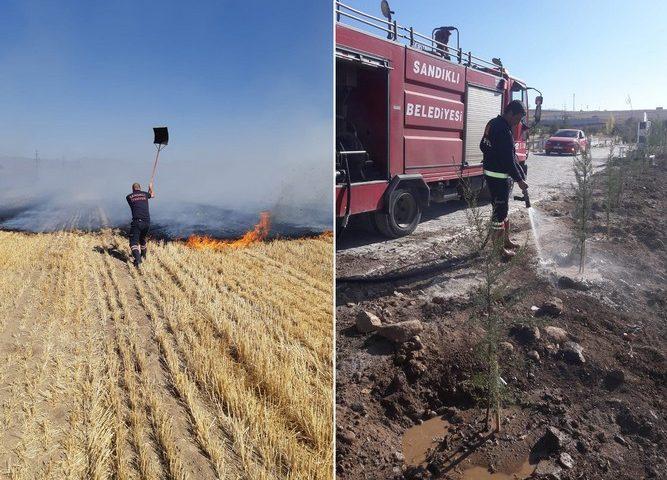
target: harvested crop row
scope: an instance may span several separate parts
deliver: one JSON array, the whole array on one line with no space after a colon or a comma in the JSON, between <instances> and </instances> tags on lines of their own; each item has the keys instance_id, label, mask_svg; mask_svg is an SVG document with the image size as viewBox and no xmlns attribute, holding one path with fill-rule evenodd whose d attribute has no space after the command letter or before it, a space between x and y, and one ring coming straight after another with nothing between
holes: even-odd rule
<instances>
[{"instance_id":1,"label":"harvested crop row","mask_svg":"<svg viewBox=\"0 0 667 480\"><path fill-rule=\"evenodd\" d=\"M179 242L151 242L149 256L140 273L129 262L126 239L109 230L96 234L63 231L50 234L27 234L0 231L0 370L0 465L0 478L157 479L161 478L332 479L331 271L322 266L330 260L331 239L285 240L220 251L194 250ZM294 250L285 246L295 241L301 245Z\"/></svg>"},{"instance_id":2,"label":"harvested crop row","mask_svg":"<svg viewBox=\"0 0 667 480\"><path fill-rule=\"evenodd\" d=\"M252 305L227 295L221 297L220 302L201 302L202 313L211 319L228 316L228 322L218 322L220 328L216 333L227 339L234 349L237 361L245 368L252 382L274 402L281 406L290 418L295 421L305 436L316 442L323 437L319 435L326 426L317 425L317 419L322 417L322 412L314 411L313 406L325 404L325 399L330 391L326 384L315 385L309 381L309 369L322 367L316 361L314 365L308 361L308 351L297 345L279 340L270 342L260 331L270 327L268 319L279 320L283 317L280 313L268 311L259 312L264 322L245 322L245 319L253 318ZM172 264L167 266L171 274L177 276L184 290L193 296L199 291L208 291L211 287L210 283L193 276L186 275ZM307 398L311 396L321 401L309 402L305 405L293 402L295 398ZM270 352L260 356L257 352ZM170 260L165 258L165 263L170 264Z\"/></svg>"},{"instance_id":3,"label":"harvested crop row","mask_svg":"<svg viewBox=\"0 0 667 480\"><path fill-rule=\"evenodd\" d=\"M181 308L170 314L167 307L174 297L178 298L174 304L182 306L188 304L187 296L180 290L183 289L193 295L192 279L181 273L176 272L178 283L181 289L163 292L161 286L167 284L167 279L171 278L168 271L161 272L154 272L157 282L153 286L159 301L164 306L163 314L170 318L178 319L178 324L171 327L174 332L183 332L188 325L197 330L201 339L215 339L213 343L200 348L196 340L184 350L186 355L191 351L201 352L201 355L191 357L192 363L187 364L196 372L200 372L202 381L208 384L208 388L217 392L214 401L224 401L226 406L231 409L235 417L250 423L250 433L258 438L265 438L275 446L265 450L261 458L270 463L276 449L288 458L293 458L287 462L293 468L294 461L309 469L308 464L312 462L312 455L301 460L298 451L303 451L303 447L298 447L299 441L280 415L269 405L264 404L267 399L254 399L258 389L247 382L244 370L248 365L238 363L230 354L231 345L219 344L225 337L218 338L220 334L212 331L209 322L202 322L203 318L215 322L217 317L221 317L222 323L226 324L225 312L230 309L219 304L222 297L216 294L209 301L205 298L200 301L190 300L197 307L194 311L190 308ZM216 366L206 375L202 373L202 360L209 358ZM261 345L255 345L256 352L264 352L268 349ZM279 372L274 369L272 378L282 378ZM227 385L226 389L218 391L222 381ZM235 329L239 335L244 329L240 327ZM207 288L202 288L198 291L207 292ZM234 302L233 297L226 300ZM167 264L172 261L163 259ZM291 373L292 378L298 376ZM184 320L189 320L183 325Z\"/></svg>"},{"instance_id":4,"label":"harvested crop row","mask_svg":"<svg viewBox=\"0 0 667 480\"><path fill-rule=\"evenodd\" d=\"M244 261L217 258L206 263L211 268L199 270L199 274L194 273L188 265L181 262L180 266L183 272L173 268L168 272L176 277L188 274L192 281L198 283L207 282L221 300L230 294L242 299L261 317L273 319L263 326L276 335L277 340L290 342L289 337L293 338L301 345L305 346L309 353L315 354L318 358L315 362L322 361L327 364L331 364L331 338L326 326L326 319L332 316L324 312L302 307L302 299L292 299L292 291L296 289L294 284L286 285L279 285L280 271L268 276L261 268L250 269L244 266ZM311 302L319 300L320 304L324 295L320 294L311 298ZM177 260L180 256L176 254L172 257Z\"/></svg>"}]
</instances>

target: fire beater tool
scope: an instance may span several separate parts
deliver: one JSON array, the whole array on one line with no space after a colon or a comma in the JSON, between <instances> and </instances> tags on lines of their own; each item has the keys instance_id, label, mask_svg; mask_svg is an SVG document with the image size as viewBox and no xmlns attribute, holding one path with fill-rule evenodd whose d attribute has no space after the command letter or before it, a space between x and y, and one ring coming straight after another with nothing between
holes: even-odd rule
<instances>
[{"instance_id":1,"label":"fire beater tool","mask_svg":"<svg viewBox=\"0 0 667 480\"><path fill-rule=\"evenodd\" d=\"M150 182L151 185L153 182L157 166L160 152L168 143L169 139L168 128L166 127L154 127L154 143L156 146L157 151L152 172Z\"/></svg>"}]
</instances>

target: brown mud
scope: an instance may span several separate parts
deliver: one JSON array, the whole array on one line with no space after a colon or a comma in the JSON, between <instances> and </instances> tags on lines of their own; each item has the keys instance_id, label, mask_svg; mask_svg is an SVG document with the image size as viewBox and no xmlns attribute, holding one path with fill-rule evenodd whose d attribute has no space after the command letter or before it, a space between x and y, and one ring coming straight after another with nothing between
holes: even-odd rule
<instances>
[{"instance_id":1,"label":"brown mud","mask_svg":"<svg viewBox=\"0 0 667 480\"><path fill-rule=\"evenodd\" d=\"M454 479L503 478L618 479L667 478L665 409L667 366L665 359L667 260L667 217L667 162L663 157L653 164L627 166L622 204L611 216L611 229L607 229L602 172L596 174L589 256L583 281L576 274L576 258L570 253L573 200L567 189L538 206L543 222L540 241L544 258L538 259L530 239L527 257L509 273L510 287L499 308L517 324L505 332L501 376L508 383L501 416L502 432L494 435L484 428L484 406L472 379L483 367L476 350L482 333L470 320L476 308L473 293L479 278L474 259L436 268L443 258L466 258L465 241L448 244L445 252L435 252L429 270L386 282L340 282L337 286L337 476L341 479ZM374 333L359 333L354 324L360 311L372 312L386 324L415 319L423 323L419 338L399 345ZM582 346L584 363L577 362L563 350L563 343L545 335L547 326L563 328L569 340ZM556 299L563 301L562 313L536 317L534 307ZM363 258L354 263L347 257L339 276L363 271ZM526 216L516 215L520 239L532 237ZM541 337L529 334L517 325L537 326ZM557 441L549 441L549 426L563 436ZM412 435L424 428L422 437Z\"/></svg>"},{"instance_id":2,"label":"brown mud","mask_svg":"<svg viewBox=\"0 0 667 480\"><path fill-rule=\"evenodd\" d=\"M423 464L427 459L430 451L441 443L451 426L448 422L441 417L437 416L432 418L410 428L403 434L402 441L402 449L406 464L412 466L418 466Z\"/></svg>"}]
</instances>

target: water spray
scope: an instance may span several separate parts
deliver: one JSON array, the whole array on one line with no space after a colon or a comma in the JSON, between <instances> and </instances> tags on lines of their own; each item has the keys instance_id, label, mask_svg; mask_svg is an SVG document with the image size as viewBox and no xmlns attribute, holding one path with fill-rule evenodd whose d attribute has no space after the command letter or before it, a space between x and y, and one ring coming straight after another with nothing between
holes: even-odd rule
<instances>
[{"instance_id":1,"label":"water spray","mask_svg":"<svg viewBox=\"0 0 667 480\"><path fill-rule=\"evenodd\" d=\"M523 196L513 196L514 200L525 202L525 206L528 210L528 214L530 222L532 232L539 261L543 264L542 251L539 236L537 216L537 212L532 208L528 192L527 190L523 191Z\"/></svg>"}]
</instances>

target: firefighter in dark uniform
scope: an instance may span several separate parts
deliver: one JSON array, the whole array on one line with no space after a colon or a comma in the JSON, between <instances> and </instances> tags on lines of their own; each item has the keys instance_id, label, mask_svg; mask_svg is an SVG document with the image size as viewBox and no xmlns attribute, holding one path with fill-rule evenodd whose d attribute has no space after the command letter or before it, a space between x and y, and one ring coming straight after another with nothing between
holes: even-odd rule
<instances>
[{"instance_id":1,"label":"firefighter in dark uniform","mask_svg":"<svg viewBox=\"0 0 667 480\"><path fill-rule=\"evenodd\" d=\"M525 171L517 161L514 143L513 131L525 116L526 112L522 103L517 100L513 100L505 108L503 114L489 121L485 129L484 135L480 143L480 148L483 153L483 164L485 180L488 186L492 202L492 216L491 229L492 239L500 245L504 256L509 257L514 255L513 250L519 246L512 242L509 237L508 202L514 181L524 192L529 188L525 180Z\"/></svg>"},{"instance_id":2,"label":"firefighter in dark uniform","mask_svg":"<svg viewBox=\"0 0 667 480\"><path fill-rule=\"evenodd\" d=\"M148 192L142 191L139 183L132 184L132 193L125 197L131 209L132 215L132 220L130 228L129 241L135 267L139 267L143 259L145 259L147 251L146 238L150 228L150 220L148 200L154 197L153 184L149 185Z\"/></svg>"}]
</instances>

